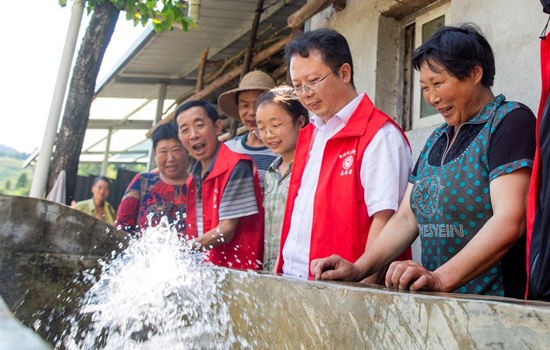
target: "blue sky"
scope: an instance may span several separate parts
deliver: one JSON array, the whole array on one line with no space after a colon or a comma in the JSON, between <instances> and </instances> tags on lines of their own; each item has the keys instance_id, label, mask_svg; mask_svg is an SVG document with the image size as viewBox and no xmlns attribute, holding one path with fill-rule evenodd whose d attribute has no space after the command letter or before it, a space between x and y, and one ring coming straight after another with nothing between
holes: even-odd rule
<instances>
[{"instance_id":1,"label":"blue sky","mask_svg":"<svg viewBox=\"0 0 550 350\"><path fill-rule=\"evenodd\" d=\"M29 153L41 146L49 112L71 13L72 1L68 1L68 7L61 8L56 0L25 0L24 11L19 5L18 10L4 15L0 25L0 46L3 58L0 62L0 76L2 80L0 87L0 119L2 126L0 130L0 143L24 152ZM135 27L121 16L113 37L105 55L100 76L109 71L142 32L144 28L139 25ZM84 12L80 32L79 45L90 17Z\"/></svg>"}]
</instances>

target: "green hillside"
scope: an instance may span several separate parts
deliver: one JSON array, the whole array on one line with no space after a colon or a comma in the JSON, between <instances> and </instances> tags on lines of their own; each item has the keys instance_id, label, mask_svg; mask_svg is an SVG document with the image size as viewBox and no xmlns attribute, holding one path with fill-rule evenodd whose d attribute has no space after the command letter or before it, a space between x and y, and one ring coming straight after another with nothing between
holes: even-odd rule
<instances>
[{"instance_id":1,"label":"green hillside","mask_svg":"<svg viewBox=\"0 0 550 350\"><path fill-rule=\"evenodd\" d=\"M30 185L32 181L32 169L29 168L25 169L21 169L24 159L18 159L6 156L0 156L0 193L19 195L28 195L30 189Z\"/></svg>"}]
</instances>

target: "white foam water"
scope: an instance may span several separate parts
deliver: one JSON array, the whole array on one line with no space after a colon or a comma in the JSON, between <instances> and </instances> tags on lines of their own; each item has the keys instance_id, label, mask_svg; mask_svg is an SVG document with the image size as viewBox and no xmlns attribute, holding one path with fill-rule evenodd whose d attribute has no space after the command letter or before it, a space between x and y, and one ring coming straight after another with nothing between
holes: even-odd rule
<instances>
[{"instance_id":1,"label":"white foam water","mask_svg":"<svg viewBox=\"0 0 550 350\"><path fill-rule=\"evenodd\" d=\"M100 262L102 271L99 278L94 277L94 271L88 271L88 278L97 279L82 300L79 315L73 316L70 329L56 344L56 348L81 349L226 349L234 347L237 341L234 335L228 307L223 301L220 286L224 283L225 273L223 269L213 269L211 264L203 262L203 254L192 251L189 244L179 239L166 220L162 219L160 225L145 230L141 238L132 240L124 251L108 263ZM239 340L238 348L248 347Z\"/></svg>"}]
</instances>

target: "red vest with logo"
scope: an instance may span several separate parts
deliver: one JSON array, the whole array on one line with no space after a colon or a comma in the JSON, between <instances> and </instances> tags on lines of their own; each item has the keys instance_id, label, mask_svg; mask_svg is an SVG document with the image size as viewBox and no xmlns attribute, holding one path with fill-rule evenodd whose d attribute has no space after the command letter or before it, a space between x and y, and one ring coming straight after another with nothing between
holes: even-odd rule
<instances>
[{"instance_id":1,"label":"red vest with logo","mask_svg":"<svg viewBox=\"0 0 550 350\"><path fill-rule=\"evenodd\" d=\"M208 232L219 224L218 207L222 198L225 187L236 164L241 160L247 160L252 163L254 176L254 190L259 213L239 218L235 234L231 242L219 246L208 251L208 260L215 265L241 269L249 269L262 270L264 247L264 212L262 204L262 192L256 166L249 157L229 150L225 145L221 142L212 170L203 182L202 189L203 232ZM197 225L196 196L197 188L196 181L191 175L187 181L188 196L187 203L187 235L191 238L197 237Z\"/></svg>"},{"instance_id":2,"label":"red vest with logo","mask_svg":"<svg viewBox=\"0 0 550 350\"><path fill-rule=\"evenodd\" d=\"M349 261L354 262L364 253L368 234L373 218L368 216L367 206L364 200L364 190L361 183L360 172L363 155L368 145L385 122L392 122L401 130L393 120L374 107L368 96L364 95L360 103L343 129L327 141L324 152L314 202L313 221L309 261L319 258L323 258L336 254ZM291 176L282 234L277 272L281 273L284 262L282 253L289 231L295 200L299 189L313 139L314 126L310 124L300 131ZM411 259L410 247L400 259Z\"/></svg>"}]
</instances>

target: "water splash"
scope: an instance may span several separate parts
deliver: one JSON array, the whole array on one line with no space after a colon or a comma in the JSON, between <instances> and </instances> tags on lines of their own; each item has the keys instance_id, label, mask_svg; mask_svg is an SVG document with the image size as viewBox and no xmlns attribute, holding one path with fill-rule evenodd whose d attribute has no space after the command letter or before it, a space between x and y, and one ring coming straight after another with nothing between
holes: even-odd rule
<instances>
[{"instance_id":1,"label":"water splash","mask_svg":"<svg viewBox=\"0 0 550 350\"><path fill-rule=\"evenodd\" d=\"M72 316L70 327L56 344L56 348L81 349L223 349L232 348L237 341L234 335L228 307L222 300L221 288L225 278L224 269L212 269L213 265L203 262L203 255L190 250L189 246L177 238L177 234L164 219L155 227L145 230L142 238L132 239L125 251L108 263L100 261L101 273L97 279L94 270L86 271L87 279L95 282L83 298L79 314ZM239 341L239 347L247 346Z\"/></svg>"}]
</instances>

